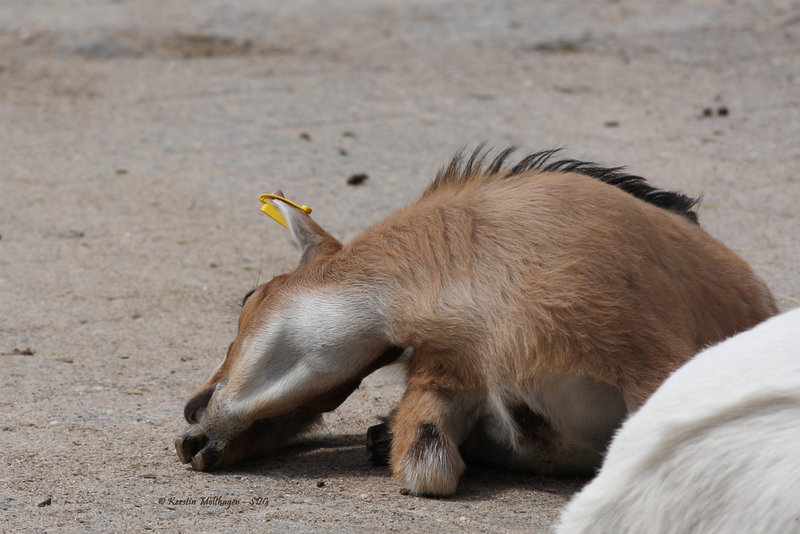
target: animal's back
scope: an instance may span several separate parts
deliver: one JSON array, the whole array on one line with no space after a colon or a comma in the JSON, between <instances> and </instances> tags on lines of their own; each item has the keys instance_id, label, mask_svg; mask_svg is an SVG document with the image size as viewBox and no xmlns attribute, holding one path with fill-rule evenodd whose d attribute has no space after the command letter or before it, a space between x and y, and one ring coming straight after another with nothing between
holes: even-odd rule
<instances>
[{"instance_id":1,"label":"animal's back","mask_svg":"<svg viewBox=\"0 0 800 534\"><path fill-rule=\"evenodd\" d=\"M754 325L776 311L770 293L744 261L686 217L638 199L624 190L582 174L532 170L502 179L489 175L438 186L415 204L390 216L351 244L363 258L395 273L384 278L398 297L394 303L394 334L400 343L417 346L423 344L457 352L463 364L473 358L480 360L469 366L497 379L523 384L536 381L542 369L587 374L614 385L636 384L626 401L635 408L667 375L702 347Z\"/></svg>"}]
</instances>

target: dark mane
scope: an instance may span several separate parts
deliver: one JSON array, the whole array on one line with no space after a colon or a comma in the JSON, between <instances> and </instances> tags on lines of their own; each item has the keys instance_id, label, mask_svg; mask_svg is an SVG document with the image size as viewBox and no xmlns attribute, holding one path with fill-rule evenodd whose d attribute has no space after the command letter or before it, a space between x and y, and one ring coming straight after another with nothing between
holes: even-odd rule
<instances>
[{"instance_id":1,"label":"dark mane","mask_svg":"<svg viewBox=\"0 0 800 534\"><path fill-rule=\"evenodd\" d=\"M465 161L464 150L459 151L446 166L440 170L423 194L425 196L445 186L462 184L479 177L495 177L505 179L530 171L569 173L573 172L585 175L614 186L646 202L681 215L697 224L697 213L693 210L700 201L678 192L662 190L650 185L645 178L625 173L623 167L602 167L593 163L570 159L551 160L561 149L551 149L530 154L511 167L505 166L506 160L518 148L514 146L505 149L488 161L490 150L480 144Z\"/></svg>"}]
</instances>

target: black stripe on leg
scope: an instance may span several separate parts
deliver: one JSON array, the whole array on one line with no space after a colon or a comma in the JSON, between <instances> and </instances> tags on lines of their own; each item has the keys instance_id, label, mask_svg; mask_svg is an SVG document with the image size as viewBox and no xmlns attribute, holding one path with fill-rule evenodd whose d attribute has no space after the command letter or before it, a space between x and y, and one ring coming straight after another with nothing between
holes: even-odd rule
<instances>
[{"instance_id":1,"label":"black stripe on leg","mask_svg":"<svg viewBox=\"0 0 800 534\"><path fill-rule=\"evenodd\" d=\"M418 459L422 459L425 455L431 451L444 446L444 438L434 424L421 424L417 432L417 436L409 450L409 455L413 458Z\"/></svg>"}]
</instances>

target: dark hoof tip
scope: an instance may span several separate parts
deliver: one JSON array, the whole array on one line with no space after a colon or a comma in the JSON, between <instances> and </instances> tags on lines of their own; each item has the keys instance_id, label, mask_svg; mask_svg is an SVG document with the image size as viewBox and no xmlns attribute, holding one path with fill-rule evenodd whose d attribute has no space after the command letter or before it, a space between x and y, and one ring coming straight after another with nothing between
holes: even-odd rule
<instances>
[{"instance_id":1,"label":"dark hoof tip","mask_svg":"<svg viewBox=\"0 0 800 534\"><path fill-rule=\"evenodd\" d=\"M175 439L174 443L176 451L181 463L189 463L194 455L204 447L208 443L208 439L202 432L194 431L190 431Z\"/></svg>"},{"instance_id":2,"label":"dark hoof tip","mask_svg":"<svg viewBox=\"0 0 800 534\"><path fill-rule=\"evenodd\" d=\"M226 442L217 441L209 442L209 443L191 458L191 465L193 470L200 471L210 471L220 467L223 454L226 446Z\"/></svg>"},{"instance_id":3,"label":"dark hoof tip","mask_svg":"<svg viewBox=\"0 0 800 534\"><path fill-rule=\"evenodd\" d=\"M384 466L389 464L389 458L391 449L392 439L391 431L387 422L370 427L367 431L367 450L369 454L369 461L375 466Z\"/></svg>"}]
</instances>

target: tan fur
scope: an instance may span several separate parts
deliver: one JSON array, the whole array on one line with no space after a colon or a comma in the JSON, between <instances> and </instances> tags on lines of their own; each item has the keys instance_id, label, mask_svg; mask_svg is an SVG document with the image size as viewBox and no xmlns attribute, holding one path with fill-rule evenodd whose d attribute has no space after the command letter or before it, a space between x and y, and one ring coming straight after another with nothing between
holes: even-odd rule
<instances>
[{"instance_id":1,"label":"tan fur","mask_svg":"<svg viewBox=\"0 0 800 534\"><path fill-rule=\"evenodd\" d=\"M465 465L458 451L458 444L451 438L452 406L446 397L449 392L440 392L436 390L409 387L393 419L394 439L390 461L397 479L416 493L426 495L445 495L454 493L458 480L465 469ZM427 445L418 442L420 426L429 425L437 429L443 441L427 444L428 448L434 448L439 450L438 454L432 454L426 450L414 452L414 448ZM421 461L416 457L424 455L429 457L428 461Z\"/></svg>"},{"instance_id":2,"label":"tan fur","mask_svg":"<svg viewBox=\"0 0 800 534\"><path fill-rule=\"evenodd\" d=\"M576 376L604 386L595 388L596 398L609 399L609 391L618 391L628 412L637 409L671 372L704 347L746 329L777 312L769 290L743 260L687 218L641 200L620 189L583 174L532 170L505 177L481 172L479 163L459 178L457 165L447 169L418 202L387 217L343 247L303 213L287 212L303 259L299 268L260 287L243 308L238 335L223 363L198 391L227 383L214 397L233 398L242 384L244 340L265 325L299 293L343 289L369 296L379 309L374 327L385 333L384 347L412 347L406 393L391 423L393 438L390 461L397 480L417 494L452 494L465 467L458 450L463 443L494 443L512 466L524 464L541 471L570 472L569 457L584 458L573 466L577 472L595 466L614 426L599 432L600 446L570 435L563 401L552 401L560 380ZM310 399L296 410L303 412L333 410L367 373L386 362L375 356L372 364L358 370L331 392L333 402ZM208 417L199 420L202 429L224 434ZM266 406L252 406L251 420L259 420L254 414L275 414ZM525 433L525 420L544 425L544 430ZM577 395L573 402L593 402ZM612 423L623 416L613 412Z\"/></svg>"},{"instance_id":3,"label":"tan fur","mask_svg":"<svg viewBox=\"0 0 800 534\"><path fill-rule=\"evenodd\" d=\"M679 216L640 201L619 190L585 176L552 174L532 179L524 175L503 181L472 181L455 192L446 187L371 228L342 251L344 270L386 280L383 290L392 299L391 325L394 344L418 348L411 370L422 382L462 381L466 389L485 388L489 384L527 386L542 369L588 374L621 387L629 409L636 409L666 376L702 347L741 331L775 313L776 307L768 291L743 260L697 226Z\"/></svg>"}]
</instances>

